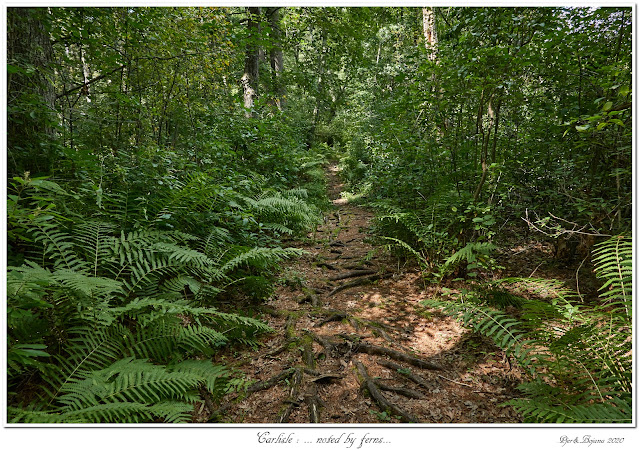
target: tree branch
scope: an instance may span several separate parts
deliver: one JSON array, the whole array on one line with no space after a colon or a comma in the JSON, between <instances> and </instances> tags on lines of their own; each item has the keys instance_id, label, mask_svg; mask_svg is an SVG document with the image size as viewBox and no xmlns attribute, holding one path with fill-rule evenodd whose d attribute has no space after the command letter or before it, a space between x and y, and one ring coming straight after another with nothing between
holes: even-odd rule
<instances>
[{"instance_id":1,"label":"tree branch","mask_svg":"<svg viewBox=\"0 0 639 450\"><path fill-rule=\"evenodd\" d=\"M73 92L83 88L112 74L122 70L127 66L124 64L106 73L96 77L84 83L75 86L56 96L56 100L63 97L67 96Z\"/></svg>"}]
</instances>

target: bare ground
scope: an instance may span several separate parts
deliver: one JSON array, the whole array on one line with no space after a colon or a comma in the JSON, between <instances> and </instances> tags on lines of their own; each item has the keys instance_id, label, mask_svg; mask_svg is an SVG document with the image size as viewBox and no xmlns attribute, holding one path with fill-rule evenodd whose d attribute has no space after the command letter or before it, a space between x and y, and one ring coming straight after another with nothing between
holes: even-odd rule
<instances>
[{"instance_id":1,"label":"bare ground","mask_svg":"<svg viewBox=\"0 0 639 450\"><path fill-rule=\"evenodd\" d=\"M522 418L504 402L519 395L515 388L522 380L522 374L514 362L490 342L465 330L456 321L420 304L422 300L437 295L440 287L424 284L419 271L398 267L396 260L366 242L366 233L373 214L340 198L341 186L335 166L329 169L329 191L335 208L302 247L309 251L308 255L290 264L282 273L282 280L274 296L261 307L262 317L276 331L263 339L260 349L219 355L220 361L235 367L255 382L245 395L230 394L218 405L201 405L196 421L216 421L230 423L378 423L382 422L457 423L519 423ZM540 247L522 250L548 253L548 249ZM521 271L530 269L525 265L519 265ZM512 259L517 257L517 249L513 249Z\"/></svg>"}]
</instances>

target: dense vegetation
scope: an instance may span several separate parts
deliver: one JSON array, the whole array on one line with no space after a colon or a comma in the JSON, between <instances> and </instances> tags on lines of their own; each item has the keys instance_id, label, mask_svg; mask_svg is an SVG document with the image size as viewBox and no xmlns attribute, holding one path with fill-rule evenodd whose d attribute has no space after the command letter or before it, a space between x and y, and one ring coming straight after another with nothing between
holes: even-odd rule
<instances>
[{"instance_id":1,"label":"dense vegetation","mask_svg":"<svg viewBox=\"0 0 639 450\"><path fill-rule=\"evenodd\" d=\"M221 346L253 347L269 327L238 306L270 297L280 263L303 253L285 243L312 230L327 207L322 166L338 157L353 200L365 202L379 213L374 228L378 241L399 257L417 261L427 283L466 280L464 291L428 301L508 351L531 376L514 406L533 422L626 422L631 419L632 199L631 9L618 8L8 8L7 293L9 419L18 422L91 422L190 421L195 401L213 401L228 391L244 389L244 379L228 367L210 362ZM558 260L593 261L601 286L600 297L587 300L550 279L494 279L500 263L494 255L505 241L506 231L518 239L555 239Z\"/></svg>"}]
</instances>

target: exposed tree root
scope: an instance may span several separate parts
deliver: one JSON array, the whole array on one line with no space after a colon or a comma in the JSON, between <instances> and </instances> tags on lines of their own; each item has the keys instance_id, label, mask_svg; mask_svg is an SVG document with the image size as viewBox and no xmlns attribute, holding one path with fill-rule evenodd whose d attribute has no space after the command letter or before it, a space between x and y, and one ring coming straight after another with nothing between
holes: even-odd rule
<instances>
[{"instance_id":1,"label":"exposed tree root","mask_svg":"<svg viewBox=\"0 0 639 450\"><path fill-rule=\"evenodd\" d=\"M445 370L443 367L425 360L413 356L406 353L399 352L392 349L371 344L364 342L362 336L341 333L337 335L353 343L355 346L355 352L365 353L378 356L387 356L393 359L405 362L407 362L420 368L435 370Z\"/></svg>"},{"instance_id":2,"label":"exposed tree root","mask_svg":"<svg viewBox=\"0 0 639 450\"><path fill-rule=\"evenodd\" d=\"M389 335L386 331L390 327L384 324L356 317L342 311L332 311L330 315L315 325L315 327L320 327L327 323L347 319L354 329L358 331L360 330L360 325L374 329L374 334L382 336L387 341L392 344L396 345L406 351L410 351L396 340Z\"/></svg>"},{"instance_id":3,"label":"exposed tree root","mask_svg":"<svg viewBox=\"0 0 639 450\"><path fill-rule=\"evenodd\" d=\"M253 384L247 388L247 393L250 394L262 390L268 389L272 387L281 381L287 378L297 370L294 368L289 368L284 370L272 377L267 380Z\"/></svg>"},{"instance_id":4,"label":"exposed tree root","mask_svg":"<svg viewBox=\"0 0 639 450\"><path fill-rule=\"evenodd\" d=\"M282 310L276 309L267 305L260 305L257 309L259 312L270 315L274 317L284 317L297 316L299 313L295 311Z\"/></svg>"},{"instance_id":5,"label":"exposed tree root","mask_svg":"<svg viewBox=\"0 0 639 450\"><path fill-rule=\"evenodd\" d=\"M285 351L288 349L290 344L295 341L295 339L289 338L280 346L264 354L263 357L272 357L276 356Z\"/></svg>"},{"instance_id":6,"label":"exposed tree root","mask_svg":"<svg viewBox=\"0 0 639 450\"><path fill-rule=\"evenodd\" d=\"M207 419L207 421L211 419L213 417L214 413L216 410L211 394L208 390L204 385L201 385L199 389L200 395L204 401L204 405L205 405L210 414L209 419Z\"/></svg>"},{"instance_id":7,"label":"exposed tree root","mask_svg":"<svg viewBox=\"0 0 639 450\"><path fill-rule=\"evenodd\" d=\"M425 395L415 390L411 389L402 387L390 386L382 383L378 380L373 380L378 387L382 390L396 393L404 396L409 398L418 399L423 399Z\"/></svg>"},{"instance_id":8,"label":"exposed tree root","mask_svg":"<svg viewBox=\"0 0 639 450\"><path fill-rule=\"evenodd\" d=\"M374 263L371 261L364 260L366 261L362 261L355 263L348 264L343 266L344 269L351 270L361 270L365 268L365 266L372 266Z\"/></svg>"},{"instance_id":9,"label":"exposed tree root","mask_svg":"<svg viewBox=\"0 0 639 450\"><path fill-rule=\"evenodd\" d=\"M334 276L329 278L330 281L337 281L349 278L357 277L365 275L371 275L376 273L376 271L368 269L364 269L362 270L355 270Z\"/></svg>"},{"instance_id":10,"label":"exposed tree root","mask_svg":"<svg viewBox=\"0 0 639 450\"><path fill-rule=\"evenodd\" d=\"M404 346L399 342L395 339L390 336L386 331L386 329L392 328L387 325L378 322L367 320L355 319L362 323L365 327L374 329L373 334L380 336L388 342L397 346L406 352L411 351ZM359 326L355 325L354 324L354 328L359 329Z\"/></svg>"},{"instance_id":11,"label":"exposed tree root","mask_svg":"<svg viewBox=\"0 0 639 450\"><path fill-rule=\"evenodd\" d=\"M381 392L378 386L368 374L364 365L359 360L354 360L354 363L360 375L359 378L361 387L366 389L378 405L382 411L388 411L392 414L400 417L401 422L407 422L418 423L419 421L414 417L389 401Z\"/></svg>"},{"instance_id":12,"label":"exposed tree root","mask_svg":"<svg viewBox=\"0 0 639 450\"><path fill-rule=\"evenodd\" d=\"M316 291L306 288L302 290L305 294L305 296L300 299L299 303L310 303L314 307L319 307L320 305L320 299L316 292Z\"/></svg>"},{"instance_id":13,"label":"exposed tree root","mask_svg":"<svg viewBox=\"0 0 639 450\"><path fill-rule=\"evenodd\" d=\"M324 374L320 374L313 378L308 381L316 383L322 383L326 381L330 382L335 380L344 378L344 374L326 373L322 373Z\"/></svg>"},{"instance_id":14,"label":"exposed tree root","mask_svg":"<svg viewBox=\"0 0 639 450\"><path fill-rule=\"evenodd\" d=\"M318 335L314 333L309 330L305 330L306 333L310 336L323 347L330 353L331 350L336 347L339 343L334 341L332 342L325 338L325 337Z\"/></svg>"},{"instance_id":15,"label":"exposed tree root","mask_svg":"<svg viewBox=\"0 0 639 450\"><path fill-rule=\"evenodd\" d=\"M328 294L329 297L343 290L362 285L374 282L375 281L392 277L391 272L386 274L377 274L366 277L360 278L336 287Z\"/></svg>"},{"instance_id":16,"label":"exposed tree root","mask_svg":"<svg viewBox=\"0 0 639 450\"><path fill-rule=\"evenodd\" d=\"M440 370L445 370L442 366L417 358L413 356L390 349L363 342L360 342L356 348L358 352L372 355L383 356L387 356L396 360L406 362L423 369Z\"/></svg>"},{"instance_id":17,"label":"exposed tree root","mask_svg":"<svg viewBox=\"0 0 639 450\"><path fill-rule=\"evenodd\" d=\"M319 262L316 264L318 267L322 267L325 268L329 270L333 270L334 271L339 269L335 266L331 264L324 262Z\"/></svg>"},{"instance_id":18,"label":"exposed tree root","mask_svg":"<svg viewBox=\"0 0 639 450\"><path fill-rule=\"evenodd\" d=\"M223 417L224 413L228 410L232 403L228 401L217 409L213 410L206 421L208 423L216 423Z\"/></svg>"},{"instance_id":19,"label":"exposed tree root","mask_svg":"<svg viewBox=\"0 0 639 450\"><path fill-rule=\"evenodd\" d=\"M312 348L312 340L306 340L303 345L302 350L302 355L303 361L307 367L314 370L315 366L314 354Z\"/></svg>"},{"instance_id":20,"label":"exposed tree root","mask_svg":"<svg viewBox=\"0 0 639 450\"><path fill-rule=\"evenodd\" d=\"M318 328L326 324L327 323L335 321L340 321L344 319L348 319L350 316L349 314L341 311L332 311L330 315L319 322L315 325L313 325L317 328Z\"/></svg>"},{"instance_id":21,"label":"exposed tree root","mask_svg":"<svg viewBox=\"0 0 639 450\"><path fill-rule=\"evenodd\" d=\"M317 390L317 386L315 384L311 384L308 389L308 391L305 396L304 400L307 405L309 414L309 423L320 423L320 400L318 396Z\"/></svg>"},{"instance_id":22,"label":"exposed tree root","mask_svg":"<svg viewBox=\"0 0 639 450\"><path fill-rule=\"evenodd\" d=\"M391 361L385 360L377 360L377 363L388 368L395 370L399 374L404 377L427 389L432 389L432 385L418 375L411 373L410 369L406 368Z\"/></svg>"},{"instance_id":23,"label":"exposed tree root","mask_svg":"<svg viewBox=\"0 0 639 450\"><path fill-rule=\"evenodd\" d=\"M296 339L295 326L296 320L297 322L297 317L292 315L290 315L287 319L287 320L284 327L285 329L285 333L287 340L292 341Z\"/></svg>"},{"instance_id":24,"label":"exposed tree root","mask_svg":"<svg viewBox=\"0 0 639 450\"><path fill-rule=\"evenodd\" d=\"M299 392L303 376L303 370L298 368L299 369L293 369L294 373L291 383L288 397L285 401L286 405L284 409L280 414L277 421L279 423L287 423L291 413L295 407L300 406Z\"/></svg>"}]
</instances>

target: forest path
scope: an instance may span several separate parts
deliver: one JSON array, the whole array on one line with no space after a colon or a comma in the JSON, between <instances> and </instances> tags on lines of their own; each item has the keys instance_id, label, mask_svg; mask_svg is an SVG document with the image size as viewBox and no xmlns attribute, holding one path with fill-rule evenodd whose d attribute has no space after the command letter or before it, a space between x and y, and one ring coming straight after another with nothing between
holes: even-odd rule
<instances>
[{"instance_id":1,"label":"forest path","mask_svg":"<svg viewBox=\"0 0 639 450\"><path fill-rule=\"evenodd\" d=\"M521 418L509 407L498 406L518 394L514 388L522 380L500 349L461 328L454 320L421 306L420 302L436 292L436 288L425 287L418 271L397 267L397 261L367 242L366 233L374 216L371 211L351 204L339 197L342 189L337 166L333 165L327 171L329 194L335 207L306 242L296 244L310 253L285 267L276 294L261 307L263 317L276 332L263 339L261 349L234 355L222 355L221 362L234 366L255 382L244 396L229 395L212 415L208 406L210 420L235 423L376 423L392 422L451 423L495 423L520 422Z\"/></svg>"}]
</instances>

